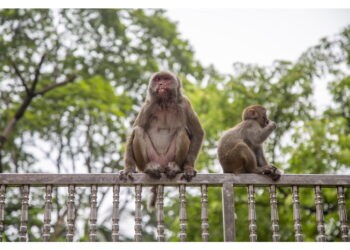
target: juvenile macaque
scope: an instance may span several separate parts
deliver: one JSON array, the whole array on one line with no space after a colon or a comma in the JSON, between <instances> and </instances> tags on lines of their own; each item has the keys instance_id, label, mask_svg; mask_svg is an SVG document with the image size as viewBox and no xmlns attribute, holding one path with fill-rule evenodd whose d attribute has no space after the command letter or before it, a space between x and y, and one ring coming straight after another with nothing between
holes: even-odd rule
<instances>
[{"instance_id":1,"label":"juvenile macaque","mask_svg":"<svg viewBox=\"0 0 350 250\"><path fill-rule=\"evenodd\" d=\"M179 173L183 173L183 178L189 181L196 175L194 164L202 142L204 134L203 130L196 114L193 110L189 100L182 93L180 79L171 73L167 72L160 72L153 75L150 80L146 100L139 113L134 123L132 132L127 142L125 157L125 169L119 173L121 179L132 178L132 173L137 172L143 172L154 178L160 178L162 172L169 178L173 178ZM155 197L153 195L152 199L153 205ZM155 194L155 187L151 190Z\"/></svg>"},{"instance_id":2,"label":"juvenile macaque","mask_svg":"<svg viewBox=\"0 0 350 250\"><path fill-rule=\"evenodd\" d=\"M219 160L224 171L224 173L232 173L236 174L241 173L256 173L270 176L274 180L278 180L281 174L279 170L274 166L268 163L265 159L262 144L276 127L276 123L267 119L266 110L263 106L255 105L246 108L243 112L242 119L243 121L234 127L225 132L223 136L220 139L218 145L218 154Z\"/></svg>"}]
</instances>

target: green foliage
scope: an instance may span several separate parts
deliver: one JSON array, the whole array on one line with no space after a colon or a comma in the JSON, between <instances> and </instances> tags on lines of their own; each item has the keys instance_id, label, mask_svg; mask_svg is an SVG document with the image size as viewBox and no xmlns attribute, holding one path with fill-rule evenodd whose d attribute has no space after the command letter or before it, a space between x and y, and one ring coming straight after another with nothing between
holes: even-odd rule
<instances>
[{"instance_id":1,"label":"green foliage","mask_svg":"<svg viewBox=\"0 0 350 250\"><path fill-rule=\"evenodd\" d=\"M217 140L222 132L238 123L243 109L247 106L255 104L264 105L268 110L270 118L278 123L278 128L268 142L266 149L269 160L287 173L307 173L318 174L345 173L350 165L349 152L349 85L348 79L339 68L350 67L345 57L348 53L349 37L340 36L333 41L324 38L320 44L306 51L295 63L282 61L276 61L272 66L268 67L238 63L234 65L234 73L228 77L222 76L213 69L208 69L207 74L208 82L197 86L185 87L195 109L198 113L206 132L206 139L199 158L197 162L198 168L214 172L221 171L216 159L215 149ZM279 188L277 194L279 207L281 241L294 241L292 207L292 198L290 188ZM303 221L303 232L305 236L305 241L315 241L317 232L313 189L303 187L300 191L301 209ZM270 215L268 189L256 190L257 233L259 241L271 241L272 237ZM340 241L336 194L334 189L324 189L324 209L327 237L328 241ZM236 224L238 241L249 241L248 220L247 189L243 188L235 188ZM313 103L313 92L314 84L325 75L336 80L329 81L328 86L336 107L326 109L321 117L315 116L315 107ZM221 218L221 190L209 188L209 203L210 241L222 241L222 235L215 235L215 232L222 232L222 225L218 224ZM187 194L187 201L191 208L186 210L189 220L189 240L200 241L199 202L198 193L192 196ZM175 206L171 205L167 214L174 222L173 211L177 211ZM178 222L171 226L171 231L178 232ZM176 232L169 240L176 240ZM340 45L336 39L342 40ZM331 43L328 47L324 43ZM346 198L350 195L347 191ZM332 52L337 50L338 54Z\"/></svg>"},{"instance_id":2,"label":"green foliage","mask_svg":"<svg viewBox=\"0 0 350 250\"><path fill-rule=\"evenodd\" d=\"M346 122L342 116L334 119L325 118L320 120L315 120L307 122L303 127L298 129L292 137L294 144L298 146L294 149L290 147L286 148L285 151L289 149L292 154L292 156L289 162L288 172L295 173L334 173L338 172L340 173L344 172L349 165L350 160L349 155L349 135Z\"/></svg>"},{"instance_id":3,"label":"green foliage","mask_svg":"<svg viewBox=\"0 0 350 250\"><path fill-rule=\"evenodd\" d=\"M1 116L0 123L1 132L7 126L24 100L26 94L23 82L28 86L32 85L40 59L46 54L37 85L37 90L42 90L49 86L63 81L75 74L78 78L74 81L34 98L5 144L2 154L2 163L6 172L27 172L90 173L113 172L123 168L123 159L124 143L139 106L145 96L148 79L152 73L161 69L175 72L198 78L203 76L201 65L193 57L193 51L188 42L180 39L176 25L165 18L163 10L151 9L147 10L125 9L40 9L2 9L0 13L0 77L1 86L0 111ZM7 218L6 225L17 225L19 208L11 205L15 198L7 202ZM60 191L55 194L54 210L58 210L58 215L65 215L65 193ZM56 230L52 240L60 241L64 240L64 221L54 221ZM39 227L38 214L42 214L42 209L34 208L32 218L34 224L30 224L30 228ZM110 240L108 228L99 226L100 237ZM80 204L80 209L84 210L88 205L88 201L83 200ZM40 234L30 235L32 241L41 240ZM42 204L43 194L33 190L38 197ZM16 240L18 238L9 237L5 239ZM124 241L128 237L120 236ZM17 66L19 73L14 70ZM80 239L86 239L86 235Z\"/></svg>"}]
</instances>

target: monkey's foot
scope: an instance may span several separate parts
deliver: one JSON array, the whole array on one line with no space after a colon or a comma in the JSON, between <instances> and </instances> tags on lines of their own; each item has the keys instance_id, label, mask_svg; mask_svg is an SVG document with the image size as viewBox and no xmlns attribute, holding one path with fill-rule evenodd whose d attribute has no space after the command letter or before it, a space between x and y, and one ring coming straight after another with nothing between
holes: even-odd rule
<instances>
[{"instance_id":1,"label":"monkey's foot","mask_svg":"<svg viewBox=\"0 0 350 250\"><path fill-rule=\"evenodd\" d=\"M281 176L281 172L273 165L269 165L265 166L263 171L262 174L267 175L271 177L273 181L277 181L280 177Z\"/></svg>"},{"instance_id":2,"label":"monkey's foot","mask_svg":"<svg viewBox=\"0 0 350 250\"><path fill-rule=\"evenodd\" d=\"M186 179L184 180L189 181L194 177L195 177L197 172L193 169L195 168L187 168L184 170L183 177L182 175L181 179Z\"/></svg>"},{"instance_id":3,"label":"monkey's foot","mask_svg":"<svg viewBox=\"0 0 350 250\"><path fill-rule=\"evenodd\" d=\"M146 169L145 167L144 173L148 174L151 177L156 179L160 179L161 177L161 165L157 163L153 162L149 162L146 166Z\"/></svg>"},{"instance_id":4,"label":"monkey's foot","mask_svg":"<svg viewBox=\"0 0 350 250\"><path fill-rule=\"evenodd\" d=\"M167 177L167 178L172 179L175 177L176 177L177 174L181 172L181 170L179 166L174 162L169 162L166 166L164 170L164 172Z\"/></svg>"},{"instance_id":5,"label":"monkey's foot","mask_svg":"<svg viewBox=\"0 0 350 250\"><path fill-rule=\"evenodd\" d=\"M281 173L275 166L271 165L273 167L273 171L270 175L270 177L271 177L273 181L277 181L281 176Z\"/></svg>"},{"instance_id":6,"label":"monkey's foot","mask_svg":"<svg viewBox=\"0 0 350 250\"><path fill-rule=\"evenodd\" d=\"M123 170L119 171L119 179L122 180L126 181L129 177L130 180L133 180L134 179L132 175L134 173L136 173L135 169L130 169L126 170Z\"/></svg>"}]
</instances>

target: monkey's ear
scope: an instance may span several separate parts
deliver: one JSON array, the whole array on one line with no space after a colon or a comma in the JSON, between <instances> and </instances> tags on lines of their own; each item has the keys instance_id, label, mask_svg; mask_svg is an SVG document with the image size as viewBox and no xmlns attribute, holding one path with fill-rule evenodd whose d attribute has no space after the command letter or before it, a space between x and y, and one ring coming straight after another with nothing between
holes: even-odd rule
<instances>
[{"instance_id":1,"label":"monkey's ear","mask_svg":"<svg viewBox=\"0 0 350 250\"><path fill-rule=\"evenodd\" d=\"M182 83L181 79L177 76L176 75L176 79L179 86L180 88L182 85Z\"/></svg>"},{"instance_id":2,"label":"monkey's ear","mask_svg":"<svg viewBox=\"0 0 350 250\"><path fill-rule=\"evenodd\" d=\"M178 100L182 100L182 83L181 79L177 76L176 75L177 87L177 92Z\"/></svg>"},{"instance_id":3,"label":"monkey's ear","mask_svg":"<svg viewBox=\"0 0 350 250\"><path fill-rule=\"evenodd\" d=\"M256 119L258 118L258 114L256 110L251 108L249 109L248 109L244 112L243 119L244 120L252 119Z\"/></svg>"}]
</instances>

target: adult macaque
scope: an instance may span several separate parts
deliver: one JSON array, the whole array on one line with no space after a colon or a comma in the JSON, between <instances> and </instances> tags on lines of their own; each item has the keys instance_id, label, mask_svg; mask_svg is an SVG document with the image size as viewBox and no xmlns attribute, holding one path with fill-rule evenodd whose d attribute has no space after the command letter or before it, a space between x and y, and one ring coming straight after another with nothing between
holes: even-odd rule
<instances>
[{"instance_id":1,"label":"adult macaque","mask_svg":"<svg viewBox=\"0 0 350 250\"><path fill-rule=\"evenodd\" d=\"M121 179L132 178L132 173L137 171L147 173L154 178L160 178L162 172L169 178L173 178L179 173L183 173L182 177L188 181L196 175L194 164L202 142L204 134L203 130L196 114L193 110L189 100L182 94L181 83L180 79L173 74L168 72L160 72L153 75L150 80L146 100L139 113L134 123L132 132L127 142L125 157L125 169L119 173ZM152 192L155 193L154 187Z\"/></svg>"},{"instance_id":2,"label":"adult macaque","mask_svg":"<svg viewBox=\"0 0 350 250\"><path fill-rule=\"evenodd\" d=\"M262 144L276 127L276 123L267 119L266 110L263 106L255 105L246 108L243 112L242 119L243 121L234 127L224 133L224 134L220 139L218 145L218 157L225 173L232 173L236 174L241 173L254 173L268 175L274 180L278 180L281 174L279 170L274 166L268 163L265 159Z\"/></svg>"}]
</instances>

